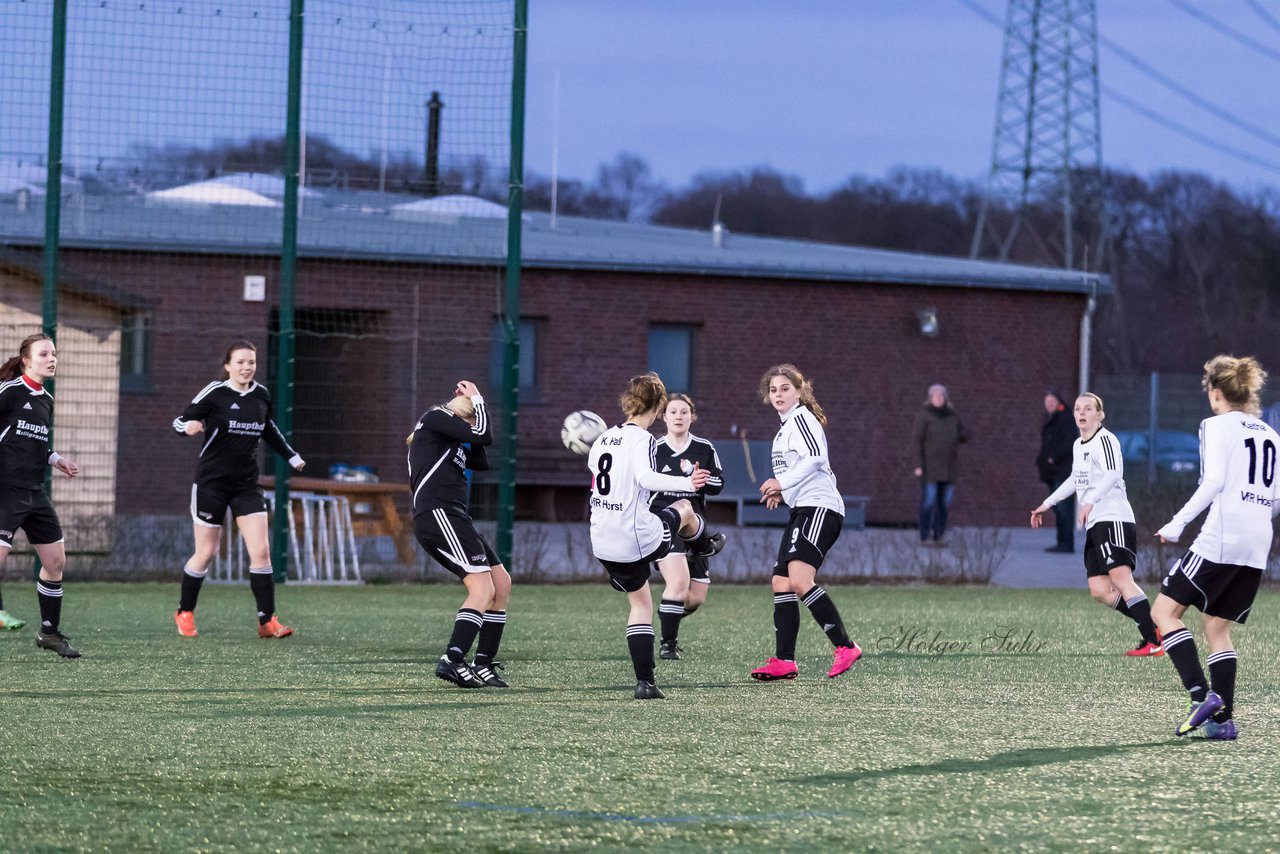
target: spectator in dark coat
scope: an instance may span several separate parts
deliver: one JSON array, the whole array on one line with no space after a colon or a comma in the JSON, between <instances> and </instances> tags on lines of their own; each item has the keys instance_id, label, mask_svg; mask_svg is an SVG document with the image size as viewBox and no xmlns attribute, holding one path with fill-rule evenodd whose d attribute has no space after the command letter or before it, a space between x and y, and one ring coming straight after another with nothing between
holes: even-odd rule
<instances>
[{"instance_id":1,"label":"spectator in dark coat","mask_svg":"<svg viewBox=\"0 0 1280 854\"><path fill-rule=\"evenodd\" d=\"M945 386L936 384L929 387L926 403L916 417L914 429L914 446L916 458L915 476L921 479L922 491L919 527L921 541L923 545L942 546L947 523L949 507L953 497L958 465L958 445L968 440L968 432L953 408Z\"/></svg>"},{"instance_id":2,"label":"spectator in dark coat","mask_svg":"<svg viewBox=\"0 0 1280 854\"><path fill-rule=\"evenodd\" d=\"M1047 487L1051 494L1072 475L1074 441L1080 436L1072 413L1066 406L1064 400L1055 392L1049 391L1045 393L1044 404L1046 414L1041 431L1041 445L1036 461L1040 479ZM1074 547L1075 494L1052 506L1056 519L1057 541L1055 545L1046 549L1047 552L1073 553Z\"/></svg>"}]
</instances>

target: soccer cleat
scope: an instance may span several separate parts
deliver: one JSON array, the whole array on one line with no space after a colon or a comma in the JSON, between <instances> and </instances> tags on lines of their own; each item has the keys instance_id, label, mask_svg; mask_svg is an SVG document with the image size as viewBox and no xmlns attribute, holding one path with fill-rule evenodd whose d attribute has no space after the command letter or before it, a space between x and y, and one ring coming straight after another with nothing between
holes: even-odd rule
<instances>
[{"instance_id":1,"label":"soccer cleat","mask_svg":"<svg viewBox=\"0 0 1280 854\"><path fill-rule=\"evenodd\" d=\"M1216 740L1236 740L1238 737L1238 729L1233 719L1229 719L1221 723L1211 720L1205 723L1200 731L1205 739Z\"/></svg>"},{"instance_id":2,"label":"soccer cleat","mask_svg":"<svg viewBox=\"0 0 1280 854\"><path fill-rule=\"evenodd\" d=\"M1212 716L1222 709L1225 704L1222 698L1213 691L1209 691L1204 701L1190 704L1188 715L1185 721L1179 725L1175 731L1175 735L1179 737L1184 736L1198 729L1210 720Z\"/></svg>"},{"instance_id":3,"label":"soccer cleat","mask_svg":"<svg viewBox=\"0 0 1280 854\"><path fill-rule=\"evenodd\" d=\"M260 638L283 638L292 634L294 630L290 627L281 624L276 616L272 616L272 618L266 623L258 625L258 634Z\"/></svg>"},{"instance_id":4,"label":"soccer cleat","mask_svg":"<svg viewBox=\"0 0 1280 854\"><path fill-rule=\"evenodd\" d=\"M71 646L67 637L57 631L46 633L42 628L37 634L35 642L37 647L53 651L65 658L77 658L81 655L79 651Z\"/></svg>"},{"instance_id":5,"label":"soccer cleat","mask_svg":"<svg viewBox=\"0 0 1280 854\"><path fill-rule=\"evenodd\" d=\"M637 680L634 696L639 700L656 699L665 699L665 695L654 683L641 680Z\"/></svg>"},{"instance_id":6,"label":"soccer cleat","mask_svg":"<svg viewBox=\"0 0 1280 854\"><path fill-rule=\"evenodd\" d=\"M1164 656L1164 651L1161 644L1155 644L1144 641L1134 648L1123 653L1127 656L1134 657Z\"/></svg>"},{"instance_id":7,"label":"soccer cleat","mask_svg":"<svg viewBox=\"0 0 1280 854\"><path fill-rule=\"evenodd\" d=\"M751 678L757 681L772 681L797 678L798 668L794 661L786 661L776 658L769 658L764 665L751 671Z\"/></svg>"},{"instance_id":8,"label":"soccer cleat","mask_svg":"<svg viewBox=\"0 0 1280 854\"><path fill-rule=\"evenodd\" d=\"M442 655L435 670L437 677L463 688L482 688L486 685L464 661L452 662L446 655Z\"/></svg>"},{"instance_id":9,"label":"soccer cleat","mask_svg":"<svg viewBox=\"0 0 1280 854\"><path fill-rule=\"evenodd\" d=\"M4 610L0 610L0 631L9 630L19 630L25 626L26 622L13 616Z\"/></svg>"},{"instance_id":10,"label":"soccer cleat","mask_svg":"<svg viewBox=\"0 0 1280 854\"><path fill-rule=\"evenodd\" d=\"M706 545L703 550L696 552L691 552L691 556L701 558L708 558L714 556L723 550L727 541L725 534L721 532L717 532L708 536L706 540Z\"/></svg>"},{"instance_id":11,"label":"soccer cleat","mask_svg":"<svg viewBox=\"0 0 1280 854\"><path fill-rule=\"evenodd\" d=\"M681 649L675 641L662 641L659 650L659 658L666 660L681 660Z\"/></svg>"},{"instance_id":12,"label":"soccer cleat","mask_svg":"<svg viewBox=\"0 0 1280 854\"><path fill-rule=\"evenodd\" d=\"M177 628L179 634L184 637L197 637L198 633L195 624L193 611L177 611L174 618Z\"/></svg>"},{"instance_id":13,"label":"soccer cleat","mask_svg":"<svg viewBox=\"0 0 1280 854\"><path fill-rule=\"evenodd\" d=\"M851 641L852 647L837 646L834 651L833 665L827 674L827 678L835 678L850 669L853 664L861 658L862 652L859 646Z\"/></svg>"},{"instance_id":14,"label":"soccer cleat","mask_svg":"<svg viewBox=\"0 0 1280 854\"><path fill-rule=\"evenodd\" d=\"M495 661L488 665L480 665L472 664L471 669L475 676L479 678L486 687L499 688L507 688L510 686L498 675L497 670L502 669L503 665L499 661Z\"/></svg>"}]
</instances>

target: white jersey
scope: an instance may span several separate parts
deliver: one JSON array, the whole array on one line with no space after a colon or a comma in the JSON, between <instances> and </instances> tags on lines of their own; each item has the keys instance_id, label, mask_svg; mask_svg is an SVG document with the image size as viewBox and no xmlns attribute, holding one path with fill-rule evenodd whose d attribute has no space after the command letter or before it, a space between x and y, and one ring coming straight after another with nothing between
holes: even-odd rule
<instances>
[{"instance_id":1,"label":"white jersey","mask_svg":"<svg viewBox=\"0 0 1280 854\"><path fill-rule=\"evenodd\" d=\"M655 470L656 441L648 431L636 424L624 424L607 429L594 443L588 457L588 464L592 473L591 516L591 538L593 553L597 558L620 563L629 563L641 560L654 552L664 540L664 530L661 520L649 509L652 492L694 492L691 477L658 474Z\"/></svg>"},{"instance_id":2,"label":"white jersey","mask_svg":"<svg viewBox=\"0 0 1280 854\"><path fill-rule=\"evenodd\" d=\"M1258 418L1243 412L1234 411L1206 419L1200 425L1201 478L1199 487L1185 505L1158 533L1167 540L1177 541L1187 525L1208 507L1209 511L1200 532L1189 550L1209 561L1265 569L1272 541L1272 519L1279 508L1280 484L1276 477L1277 451L1280 447L1280 435Z\"/></svg>"},{"instance_id":3,"label":"white jersey","mask_svg":"<svg viewBox=\"0 0 1280 854\"><path fill-rule=\"evenodd\" d=\"M1135 522L1135 517L1128 499L1123 475L1124 469L1119 443L1114 434L1104 428L1100 428L1088 441L1078 437L1073 444L1073 476L1066 481L1045 500L1044 507L1050 507L1066 498L1074 491L1079 505L1092 504L1092 509L1086 523L1088 529L1101 522Z\"/></svg>"},{"instance_id":4,"label":"white jersey","mask_svg":"<svg viewBox=\"0 0 1280 854\"><path fill-rule=\"evenodd\" d=\"M783 502L792 508L803 507L821 507L843 516L845 510L844 501L837 489L836 480L829 463L827 442L823 428L814 414L803 403L781 415L782 424L772 444L772 468L774 476L781 484Z\"/></svg>"}]
</instances>

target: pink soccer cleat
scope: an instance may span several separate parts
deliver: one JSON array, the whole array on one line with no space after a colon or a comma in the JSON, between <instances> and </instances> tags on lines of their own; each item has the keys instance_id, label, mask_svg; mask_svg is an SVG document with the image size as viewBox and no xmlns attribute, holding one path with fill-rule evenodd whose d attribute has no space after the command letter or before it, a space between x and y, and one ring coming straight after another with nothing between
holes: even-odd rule
<instances>
[{"instance_id":1,"label":"pink soccer cleat","mask_svg":"<svg viewBox=\"0 0 1280 854\"><path fill-rule=\"evenodd\" d=\"M798 670L795 661L788 661L775 658L769 658L764 665L751 671L751 678L757 681L772 681L797 678Z\"/></svg>"},{"instance_id":2,"label":"pink soccer cleat","mask_svg":"<svg viewBox=\"0 0 1280 854\"><path fill-rule=\"evenodd\" d=\"M827 674L827 678L835 678L850 669L853 664L861 658L862 652L859 646L851 641L852 647L837 646L834 651L833 664Z\"/></svg>"}]
</instances>

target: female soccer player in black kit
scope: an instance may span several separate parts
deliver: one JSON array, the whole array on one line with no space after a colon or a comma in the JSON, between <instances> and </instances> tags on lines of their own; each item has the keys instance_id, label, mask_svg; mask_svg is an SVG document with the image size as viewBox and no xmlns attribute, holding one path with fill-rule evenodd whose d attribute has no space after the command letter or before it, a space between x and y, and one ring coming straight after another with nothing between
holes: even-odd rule
<instances>
[{"instance_id":1,"label":"female soccer player in black kit","mask_svg":"<svg viewBox=\"0 0 1280 854\"><path fill-rule=\"evenodd\" d=\"M271 417L271 398L267 389L256 381L256 346L244 340L232 343L222 365L227 376L204 387L172 425L177 433L193 436L203 432L206 436L200 454L191 501L195 551L184 567L179 605L175 620L180 636L197 637L193 613L208 566L217 551L223 519L230 508L250 556L250 585L257 604L259 638L284 638L294 630L280 623L275 614L274 587L269 549L266 501L258 481L257 449L261 438L297 472L305 463L288 443Z\"/></svg>"},{"instance_id":2,"label":"female soccer player in black kit","mask_svg":"<svg viewBox=\"0 0 1280 854\"><path fill-rule=\"evenodd\" d=\"M19 354L0 365L0 566L9 554L15 532L21 527L39 556L41 567L36 584L41 620L35 644L69 659L81 656L59 629L62 595L62 576L66 561L63 534L56 514L43 488L46 464L72 478L80 472L75 462L52 451L48 443L53 420L53 400L43 384L54 377L58 359L54 342L44 334L33 334L21 342Z\"/></svg>"},{"instance_id":3,"label":"female soccer player in black kit","mask_svg":"<svg viewBox=\"0 0 1280 854\"><path fill-rule=\"evenodd\" d=\"M506 610L512 580L491 546L476 530L468 513L466 471L489 469L485 447L493 442L485 403L474 382L462 380L457 383L453 400L424 412L409 438L408 461L416 538L429 555L464 582L467 594L455 618L452 634L436 668L436 676L464 688L509 687L496 671L500 666L496 658L506 620ZM465 656L479 637L473 662L468 666Z\"/></svg>"},{"instance_id":4,"label":"female soccer player in black kit","mask_svg":"<svg viewBox=\"0 0 1280 854\"><path fill-rule=\"evenodd\" d=\"M687 394L669 393L662 417L667 429L666 435L657 441L655 470L661 474L688 475L696 466L710 473L707 482L701 489L691 492L655 492L650 508L655 512L681 499L688 499L695 513L705 518L705 495L717 495L723 490L722 468L715 449L710 442L691 433L690 428L697 418L694 402ZM693 613L705 602L710 582L709 555L692 553L686 547L678 537L673 539L671 553L657 564L665 583L659 610L659 620L662 634L658 657L667 660L680 660L682 651L677 643L678 631L683 618ZM684 560L683 574L669 566Z\"/></svg>"}]
</instances>

